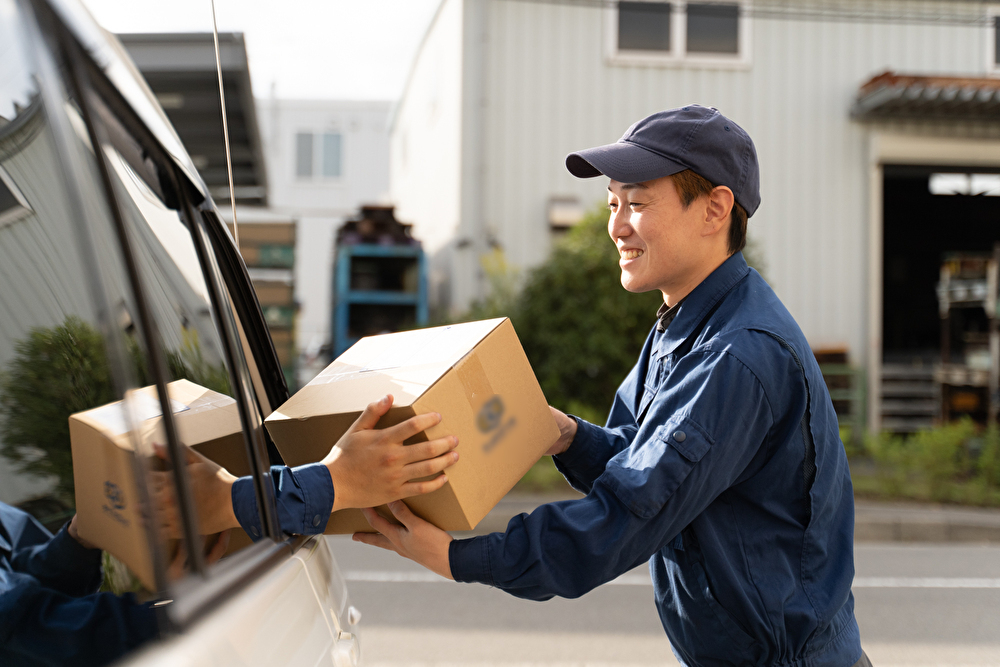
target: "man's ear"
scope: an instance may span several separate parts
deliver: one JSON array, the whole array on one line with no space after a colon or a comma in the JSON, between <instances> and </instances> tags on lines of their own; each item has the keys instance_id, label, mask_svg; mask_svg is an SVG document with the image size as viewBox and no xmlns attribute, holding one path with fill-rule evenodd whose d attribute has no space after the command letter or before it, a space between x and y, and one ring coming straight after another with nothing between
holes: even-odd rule
<instances>
[{"instance_id":1,"label":"man's ear","mask_svg":"<svg viewBox=\"0 0 1000 667\"><path fill-rule=\"evenodd\" d=\"M703 228L702 236L710 236L727 231L731 212L735 202L734 196L730 188L726 186L716 186L707 197L705 224Z\"/></svg>"}]
</instances>

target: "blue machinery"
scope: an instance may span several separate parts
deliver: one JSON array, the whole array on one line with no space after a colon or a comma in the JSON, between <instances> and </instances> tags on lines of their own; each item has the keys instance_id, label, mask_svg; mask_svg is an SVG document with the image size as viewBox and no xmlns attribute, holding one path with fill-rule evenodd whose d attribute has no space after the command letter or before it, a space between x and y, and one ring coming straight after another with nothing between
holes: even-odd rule
<instances>
[{"instance_id":1,"label":"blue machinery","mask_svg":"<svg viewBox=\"0 0 1000 667\"><path fill-rule=\"evenodd\" d=\"M333 358L337 357L362 337L386 332L403 330L425 325L428 319L427 296L427 274L425 254L419 245L385 245L378 243L346 243L342 239L337 250L333 274L332 345Z\"/></svg>"}]
</instances>

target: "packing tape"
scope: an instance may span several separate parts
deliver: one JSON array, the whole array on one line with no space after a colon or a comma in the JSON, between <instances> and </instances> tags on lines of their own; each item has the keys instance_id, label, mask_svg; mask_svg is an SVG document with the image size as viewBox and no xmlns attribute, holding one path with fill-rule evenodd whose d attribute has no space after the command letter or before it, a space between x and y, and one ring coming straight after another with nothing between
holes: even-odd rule
<instances>
[{"instance_id":1,"label":"packing tape","mask_svg":"<svg viewBox=\"0 0 1000 667\"><path fill-rule=\"evenodd\" d=\"M465 390L474 414L491 398L495 395L484 368L476 355L467 355L456 367L457 374Z\"/></svg>"}]
</instances>

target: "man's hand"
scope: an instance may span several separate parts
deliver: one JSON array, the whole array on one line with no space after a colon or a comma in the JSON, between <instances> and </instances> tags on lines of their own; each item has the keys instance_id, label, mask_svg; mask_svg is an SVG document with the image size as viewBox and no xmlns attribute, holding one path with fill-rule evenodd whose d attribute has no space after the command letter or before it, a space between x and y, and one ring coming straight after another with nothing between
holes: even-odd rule
<instances>
[{"instance_id":1,"label":"man's hand","mask_svg":"<svg viewBox=\"0 0 1000 667\"><path fill-rule=\"evenodd\" d=\"M78 543L83 547L87 549L96 549L97 547L80 537L77 530L77 516L75 513L67 529L68 534Z\"/></svg>"},{"instance_id":2,"label":"man's hand","mask_svg":"<svg viewBox=\"0 0 1000 667\"><path fill-rule=\"evenodd\" d=\"M184 447L188 476L190 480L194 503L199 518L199 531L204 535L214 534L239 526L232 505L232 486L237 478L220 466L189 447ZM153 496L163 530L167 536L177 539L183 536L173 484L173 475L169 472L152 472ZM153 446L156 455L165 461L168 457L166 446L157 444Z\"/></svg>"},{"instance_id":3,"label":"man's hand","mask_svg":"<svg viewBox=\"0 0 1000 667\"><path fill-rule=\"evenodd\" d=\"M445 578L453 579L450 567L449 548L452 538L449 534L417 516L401 501L389 503L389 508L393 515L402 525L396 525L381 516L373 509L367 508L362 510L369 524L377 530L379 534L365 533L354 533L352 540L394 551L420 564Z\"/></svg>"},{"instance_id":4,"label":"man's hand","mask_svg":"<svg viewBox=\"0 0 1000 667\"><path fill-rule=\"evenodd\" d=\"M559 410L550 406L550 410L556 422L560 432L559 438L550 448L546 453L547 455L554 456L562 453L566 451L572 443L577 431L577 422Z\"/></svg>"},{"instance_id":5,"label":"man's hand","mask_svg":"<svg viewBox=\"0 0 1000 667\"><path fill-rule=\"evenodd\" d=\"M369 405L346 433L342 436L322 462L329 469L334 487L334 511L346 508L361 508L378 506L394 500L427 493L441 488L448 480L442 471L458 461L458 452L453 451L458 443L457 437L449 436L410 445L402 444L405 440L439 423L442 417L436 413L418 415L392 427L374 430L378 420L389 411L394 397L390 395ZM416 481L430 476L434 478L421 481Z\"/></svg>"}]
</instances>

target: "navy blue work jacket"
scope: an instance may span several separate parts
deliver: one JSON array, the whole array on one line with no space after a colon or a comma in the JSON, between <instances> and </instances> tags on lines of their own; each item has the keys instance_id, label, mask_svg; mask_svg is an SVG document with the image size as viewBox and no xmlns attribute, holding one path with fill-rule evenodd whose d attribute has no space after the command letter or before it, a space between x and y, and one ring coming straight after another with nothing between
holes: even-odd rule
<instances>
[{"instance_id":1,"label":"navy blue work jacket","mask_svg":"<svg viewBox=\"0 0 1000 667\"><path fill-rule=\"evenodd\" d=\"M331 514L335 496L331 475L323 463L313 463L293 468L285 466L272 466L270 472L275 498L279 523L282 530L285 534L309 535L322 533ZM231 492L234 513L241 527L256 541L263 535L259 511L252 478L248 476L239 479L234 482Z\"/></svg>"},{"instance_id":2,"label":"navy blue work jacket","mask_svg":"<svg viewBox=\"0 0 1000 667\"><path fill-rule=\"evenodd\" d=\"M69 535L65 526L54 536L32 517L18 509L0 502L0 665L101 665L109 663L158 634L155 612L147 605L137 603L133 595L120 596L97 592L103 579L100 550L84 548Z\"/></svg>"},{"instance_id":3,"label":"navy blue work jacket","mask_svg":"<svg viewBox=\"0 0 1000 667\"><path fill-rule=\"evenodd\" d=\"M677 658L685 665L770 665L786 667L850 667L863 655L853 608L853 496L847 463L831 401L816 361L799 327L764 280L737 252L688 295L665 332L651 331L637 363L619 389L605 428L579 420L577 435L566 452L554 458L558 467L585 498L548 504L512 519L505 532L451 542L450 565L456 581L486 583L523 598L577 597L649 560L659 616Z\"/></svg>"}]
</instances>

